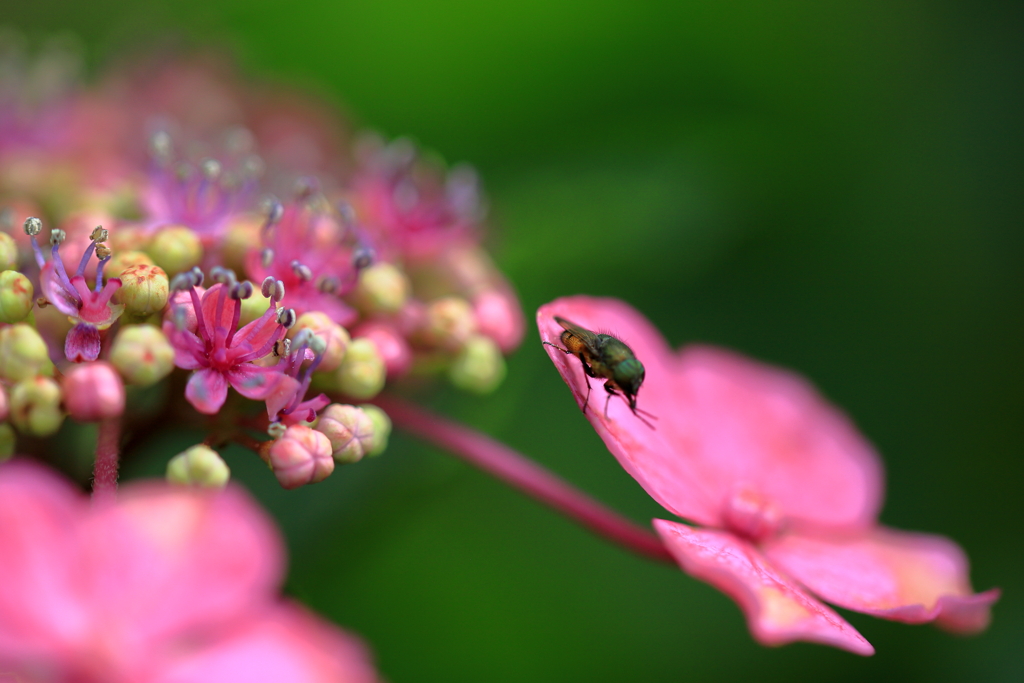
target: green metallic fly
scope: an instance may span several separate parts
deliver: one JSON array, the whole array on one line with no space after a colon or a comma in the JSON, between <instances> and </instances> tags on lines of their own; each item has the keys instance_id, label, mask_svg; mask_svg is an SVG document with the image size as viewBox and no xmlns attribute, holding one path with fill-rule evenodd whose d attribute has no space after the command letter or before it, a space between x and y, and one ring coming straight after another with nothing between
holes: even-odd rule
<instances>
[{"instance_id":1,"label":"green metallic fly","mask_svg":"<svg viewBox=\"0 0 1024 683\"><path fill-rule=\"evenodd\" d=\"M635 416L650 428L655 429L640 413L657 420L653 415L636 407L636 395L645 378L645 369L630 348L620 340L607 334L595 333L556 315L555 320L564 330L559 337L565 349L550 342L542 342L579 359L587 377L588 393L583 406L583 413L587 408L592 388L589 381L590 377L606 379L604 387L608 394L605 409L605 419L611 398L621 395Z\"/></svg>"}]
</instances>

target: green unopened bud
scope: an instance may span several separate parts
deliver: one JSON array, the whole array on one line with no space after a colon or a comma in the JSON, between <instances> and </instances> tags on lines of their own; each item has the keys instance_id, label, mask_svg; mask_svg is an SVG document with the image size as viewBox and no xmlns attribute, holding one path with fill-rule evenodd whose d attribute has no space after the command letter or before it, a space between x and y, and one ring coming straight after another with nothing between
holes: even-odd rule
<instances>
[{"instance_id":1,"label":"green unopened bud","mask_svg":"<svg viewBox=\"0 0 1024 683\"><path fill-rule=\"evenodd\" d=\"M127 268L120 276L122 286L117 292L128 313L142 317L161 311L167 303L169 295L169 280L164 270L154 265L139 264Z\"/></svg>"},{"instance_id":2,"label":"green unopened bud","mask_svg":"<svg viewBox=\"0 0 1024 683\"><path fill-rule=\"evenodd\" d=\"M15 427L20 431L31 436L44 437L55 433L60 427L65 416L60 408L61 392L59 385L52 379L44 377L32 377L16 383L10 393L10 418Z\"/></svg>"},{"instance_id":3,"label":"green unopened bud","mask_svg":"<svg viewBox=\"0 0 1024 683\"><path fill-rule=\"evenodd\" d=\"M124 251L115 251L111 259L107 264L104 270L104 274L109 277L120 277L122 273L132 266L141 265L147 265L151 266L155 265L153 261L145 252L130 250Z\"/></svg>"},{"instance_id":4,"label":"green unopened bud","mask_svg":"<svg viewBox=\"0 0 1024 683\"><path fill-rule=\"evenodd\" d=\"M402 308L409 296L410 284L405 274L393 264L381 262L368 267L360 271L357 285L353 295L355 303L360 310L367 314L386 313L396 313Z\"/></svg>"},{"instance_id":5,"label":"green unopened bud","mask_svg":"<svg viewBox=\"0 0 1024 683\"><path fill-rule=\"evenodd\" d=\"M18 252L17 245L13 238L8 234L4 232L0 232L0 270L5 270L14 269L18 261Z\"/></svg>"},{"instance_id":6,"label":"green unopened bud","mask_svg":"<svg viewBox=\"0 0 1024 683\"><path fill-rule=\"evenodd\" d=\"M460 349L476 330L476 320L471 304L463 298L451 296L435 300L427 306L423 328L417 332L417 340L428 346L450 350Z\"/></svg>"},{"instance_id":7,"label":"green unopened bud","mask_svg":"<svg viewBox=\"0 0 1024 683\"><path fill-rule=\"evenodd\" d=\"M366 453L367 456L371 457L379 455L385 451L387 446L392 429L392 423L386 412L377 406L371 404L367 404L360 407L370 419L373 424L372 441Z\"/></svg>"},{"instance_id":8,"label":"green unopened bud","mask_svg":"<svg viewBox=\"0 0 1024 683\"><path fill-rule=\"evenodd\" d=\"M365 400L373 397L383 389L386 376L386 365L375 344L367 338L358 338L351 341L344 357L335 375L338 387L342 393L353 398Z\"/></svg>"},{"instance_id":9,"label":"green unopened bud","mask_svg":"<svg viewBox=\"0 0 1024 683\"><path fill-rule=\"evenodd\" d=\"M146 248L146 252L151 256L157 266L161 267L166 273L175 274L185 271L199 264L203 256L203 248L199 236L187 227L181 226L169 226L160 230Z\"/></svg>"},{"instance_id":10,"label":"green unopened bud","mask_svg":"<svg viewBox=\"0 0 1024 683\"><path fill-rule=\"evenodd\" d=\"M7 323L19 322L27 317L33 306L34 289L32 283L22 274L13 270L4 270L0 275L0 322Z\"/></svg>"},{"instance_id":11,"label":"green unopened bud","mask_svg":"<svg viewBox=\"0 0 1024 683\"><path fill-rule=\"evenodd\" d=\"M327 437L331 444L332 456L337 463L348 464L357 462L367 455L375 442L373 421L363 409L352 405L332 404L322 411L316 429Z\"/></svg>"},{"instance_id":12,"label":"green unopened bud","mask_svg":"<svg viewBox=\"0 0 1024 683\"><path fill-rule=\"evenodd\" d=\"M326 343L326 347L318 371L329 372L337 369L346 353L350 340L348 332L341 326L334 322L325 314L320 312L310 311L299 316L294 326L289 330L288 338L293 339L301 331L307 329Z\"/></svg>"},{"instance_id":13,"label":"green unopened bud","mask_svg":"<svg viewBox=\"0 0 1024 683\"><path fill-rule=\"evenodd\" d=\"M204 445L196 445L173 457L168 463L166 471L166 480L176 484L214 488L222 488L226 486L230 478L230 469L218 453L214 450Z\"/></svg>"},{"instance_id":14,"label":"green unopened bud","mask_svg":"<svg viewBox=\"0 0 1024 683\"><path fill-rule=\"evenodd\" d=\"M116 230L111 231L109 243L115 255L106 268L110 268L117 259L117 254L126 254L130 252L138 253L146 250L152 238L151 232L144 227L120 225Z\"/></svg>"},{"instance_id":15,"label":"green unopened bud","mask_svg":"<svg viewBox=\"0 0 1024 683\"><path fill-rule=\"evenodd\" d=\"M27 324L19 323L0 328L0 378L15 382L41 374L52 374L52 364L49 358L46 344L36 330Z\"/></svg>"},{"instance_id":16,"label":"green unopened bud","mask_svg":"<svg viewBox=\"0 0 1024 683\"><path fill-rule=\"evenodd\" d=\"M260 231L265 218L254 214L234 215L229 221L224 231L224 236L221 242L220 252L223 266L239 272L244 272L246 268L246 258L253 246L261 243Z\"/></svg>"},{"instance_id":17,"label":"green unopened bud","mask_svg":"<svg viewBox=\"0 0 1024 683\"><path fill-rule=\"evenodd\" d=\"M255 320L263 315L270 306L270 297L264 297L259 287L255 287L252 296L241 300L240 324L244 325Z\"/></svg>"},{"instance_id":18,"label":"green unopened bud","mask_svg":"<svg viewBox=\"0 0 1024 683\"><path fill-rule=\"evenodd\" d=\"M150 386L167 376L174 369L174 350L164 334L159 328L147 325L129 325L121 328L114 340L110 353L109 360L128 384L139 386Z\"/></svg>"},{"instance_id":19,"label":"green unopened bud","mask_svg":"<svg viewBox=\"0 0 1024 683\"><path fill-rule=\"evenodd\" d=\"M0 423L0 462L4 462L12 457L14 453L16 445L16 435L13 428L8 423Z\"/></svg>"},{"instance_id":20,"label":"green unopened bud","mask_svg":"<svg viewBox=\"0 0 1024 683\"><path fill-rule=\"evenodd\" d=\"M453 385L464 390L480 394L490 393L500 385L506 374L505 360L498 346L491 338L480 335L473 335L465 344L452 361L448 371L449 378Z\"/></svg>"}]
</instances>

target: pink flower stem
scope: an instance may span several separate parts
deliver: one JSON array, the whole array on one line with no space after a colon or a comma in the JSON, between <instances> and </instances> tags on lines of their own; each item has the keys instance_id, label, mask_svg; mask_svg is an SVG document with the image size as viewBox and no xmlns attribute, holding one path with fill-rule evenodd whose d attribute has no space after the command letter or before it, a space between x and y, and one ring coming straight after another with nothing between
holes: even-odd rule
<instances>
[{"instance_id":1,"label":"pink flower stem","mask_svg":"<svg viewBox=\"0 0 1024 683\"><path fill-rule=\"evenodd\" d=\"M379 397L373 401L387 412L397 426L425 440L445 449L571 518L593 532L644 556L675 565L675 561L656 535L619 515L529 459L501 443L461 425L446 420L405 401L391 397Z\"/></svg>"},{"instance_id":2,"label":"pink flower stem","mask_svg":"<svg viewBox=\"0 0 1024 683\"><path fill-rule=\"evenodd\" d=\"M116 494L119 461L119 450L121 431L121 424L119 416L102 420L99 425L93 480L93 496L95 500L106 499L113 499Z\"/></svg>"}]
</instances>

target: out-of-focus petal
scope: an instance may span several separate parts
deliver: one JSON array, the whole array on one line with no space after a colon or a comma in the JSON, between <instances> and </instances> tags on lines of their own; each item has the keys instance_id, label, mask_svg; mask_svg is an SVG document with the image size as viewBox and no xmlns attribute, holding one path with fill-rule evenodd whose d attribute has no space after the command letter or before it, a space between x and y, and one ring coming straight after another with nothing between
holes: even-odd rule
<instances>
[{"instance_id":1,"label":"out-of-focus petal","mask_svg":"<svg viewBox=\"0 0 1024 683\"><path fill-rule=\"evenodd\" d=\"M16 459L0 465L0 671L13 662L32 660L46 661L56 657L56 651L65 643L77 639L89 618L82 607L74 576L78 547L77 522L87 510L87 503L82 495L67 482L37 464Z\"/></svg>"},{"instance_id":2,"label":"out-of-focus petal","mask_svg":"<svg viewBox=\"0 0 1024 683\"><path fill-rule=\"evenodd\" d=\"M554 301L538 310L538 324L542 339L560 345L561 327L554 319L555 314L595 332L606 332L629 344L646 369L646 378L638 394L638 405L658 416L652 430L631 414L622 400L613 399L605 420L603 380L589 380L594 390L586 415L620 463L660 505L682 517L712 526L728 526L725 514L731 496L750 491L777 509L788 522L805 527L865 527L873 523L882 495L882 470L876 454L841 413L825 402L809 384L793 374L748 360L728 351L690 346L676 356L644 317L618 300L571 297ZM582 406L587 390L586 378L579 360L546 346L548 353Z\"/></svg>"},{"instance_id":3,"label":"out-of-focus petal","mask_svg":"<svg viewBox=\"0 0 1024 683\"><path fill-rule=\"evenodd\" d=\"M190 654L174 664L152 683L279 683L373 683L378 680L367 651L358 640L296 606L287 604L273 609L209 647Z\"/></svg>"},{"instance_id":4,"label":"out-of-focus petal","mask_svg":"<svg viewBox=\"0 0 1024 683\"><path fill-rule=\"evenodd\" d=\"M233 487L220 491L174 488L155 482L127 485L119 494L117 505L102 509L89 517L82 532L89 548L79 570L95 604L104 606L116 620L127 626L123 638L151 644L197 633L204 634L246 618L249 613L261 609L268 596L275 592L283 576L284 545L270 520L241 488Z\"/></svg>"},{"instance_id":5,"label":"out-of-focus petal","mask_svg":"<svg viewBox=\"0 0 1024 683\"><path fill-rule=\"evenodd\" d=\"M880 528L867 534L846 538L839 537L824 539L791 534L769 542L764 549L770 560L823 599L842 607L890 619L912 623L932 621L947 629L960 632L975 632L986 628L990 618L989 607L999 596L998 589L975 595L969 583L967 558L958 545L943 537Z\"/></svg>"},{"instance_id":6,"label":"out-of-focus petal","mask_svg":"<svg viewBox=\"0 0 1024 683\"><path fill-rule=\"evenodd\" d=\"M764 645L779 645L798 640L816 642L838 647L862 655L873 655L874 649L854 628L833 611L809 595L783 574L773 568L754 546L726 532L694 529L678 523L655 519L653 525L684 571L715 586L737 601L746 616L751 633Z\"/></svg>"},{"instance_id":7,"label":"out-of-focus petal","mask_svg":"<svg viewBox=\"0 0 1024 683\"><path fill-rule=\"evenodd\" d=\"M191 376L187 384L185 393L187 399L197 411L207 414L216 414L223 405L226 399L228 384L223 374L211 369L204 369L196 372Z\"/></svg>"}]
</instances>

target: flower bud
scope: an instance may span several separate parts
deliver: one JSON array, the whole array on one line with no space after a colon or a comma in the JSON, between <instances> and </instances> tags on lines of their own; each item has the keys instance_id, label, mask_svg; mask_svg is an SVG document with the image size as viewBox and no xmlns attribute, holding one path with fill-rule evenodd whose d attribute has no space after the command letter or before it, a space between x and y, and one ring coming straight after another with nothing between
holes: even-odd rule
<instances>
[{"instance_id":1,"label":"flower bud","mask_svg":"<svg viewBox=\"0 0 1024 683\"><path fill-rule=\"evenodd\" d=\"M8 424L4 423L0 423L0 463L4 462L12 457L14 453L16 445L16 435L12 427Z\"/></svg>"},{"instance_id":2,"label":"flower bud","mask_svg":"<svg viewBox=\"0 0 1024 683\"><path fill-rule=\"evenodd\" d=\"M337 385L340 391L346 395L363 400L371 398L381 391L385 385L386 371L384 361L376 346L368 339L359 338L352 340L344 357L336 373Z\"/></svg>"},{"instance_id":3,"label":"flower bud","mask_svg":"<svg viewBox=\"0 0 1024 683\"><path fill-rule=\"evenodd\" d=\"M479 332L494 340L505 354L514 350L522 340L525 330L525 321L517 299L511 291L493 290L481 293L473 299L473 310Z\"/></svg>"},{"instance_id":4,"label":"flower bud","mask_svg":"<svg viewBox=\"0 0 1024 683\"><path fill-rule=\"evenodd\" d=\"M17 244L13 238L5 232L0 231L0 270L6 270L13 269L17 266L18 260L18 253Z\"/></svg>"},{"instance_id":5,"label":"flower bud","mask_svg":"<svg viewBox=\"0 0 1024 683\"><path fill-rule=\"evenodd\" d=\"M460 349L476 330L476 321L473 310L468 301L459 297L450 296L435 300L427 306L424 326L418 331L417 340L430 347L452 350Z\"/></svg>"},{"instance_id":6,"label":"flower bud","mask_svg":"<svg viewBox=\"0 0 1024 683\"><path fill-rule=\"evenodd\" d=\"M491 338L480 335L471 336L449 366L448 375L452 384L461 389L479 394L492 393L500 384L506 375L506 365L500 350L495 342Z\"/></svg>"},{"instance_id":7,"label":"flower bud","mask_svg":"<svg viewBox=\"0 0 1024 683\"><path fill-rule=\"evenodd\" d=\"M49 358L47 346L36 330L27 324L20 323L0 328L0 378L15 382L41 374L52 374L52 364Z\"/></svg>"},{"instance_id":8,"label":"flower bud","mask_svg":"<svg viewBox=\"0 0 1024 683\"><path fill-rule=\"evenodd\" d=\"M261 243L260 231L265 218L254 214L233 215L229 220L226 226L220 249L222 264L226 267L241 273L245 271L246 257L253 246Z\"/></svg>"},{"instance_id":9,"label":"flower bud","mask_svg":"<svg viewBox=\"0 0 1024 683\"><path fill-rule=\"evenodd\" d=\"M174 352L173 348L161 330L150 325L129 325L121 328L114 340L110 352L110 361L127 383L143 387L152 385L170 374L174 367Z\"/></svg>"},{"instance_id":10,"label":"flower bud","mask_svg":"<svg viewBox=\"0 0 1024 683\"><path fill-rule=\"evenodd\" d=\"M287 428L283 435L272 443L268 451L269 464L282 487L286 489L293 489L300 486L321 481L333 472L335 463L331 455L331 443L324 434L304 425L294 425Z\"/></svg>"},{"instance_id":11,"label":"flower bud","mask_svg":"<svg viewBox=\"0 0 1024 683\"><path fill-rule=\"evenodd\" d=\"M361 325L353 331L355 336L366 338L373 342L385 362L387 378L400 377L408 371L412 364L412 352L408 342L393 325L383 322L371 321Z\"/></svg>"},{"instance_id":12,"label":"flower bud","mask_svg":"<svg viewBox=\"0 0 1024 683\"><path fill-rule=\"evenodd\" d=\"M147 265L151 266L155 265L152 259L145 252L139 251L127 250L125 251L115 251L104 269L105 276L110 277L120 277L123 272L132 266L141 265Z\"/></svg>"},{"instance_id":13,"label":"flower bud","mask_svg":"<svg viewBox=\"0 0 1024 683\"><path fill-rule=\"evenodd\" d=\"M13 270L6 270L0 273L0 323L15 323L25 319L32 309L34 301L34 289L32 283L22 274Z\"/></svg>"},{"instance_id":14,"label":"flower bud","mask_svg":"<svg viewBox=\"0 0 1024 683\"><path fill-rule=\"evenodd\" d=\"M169 304L165 309L163 317L163 323L176 324L176 316L183 315L184 328L194 333L197 333L198 323L190 291L174 291L169 298ZM201 299L206 290L202 287L195 287L197 295ZM181 314L178 313L179 310L184 312ZM245 302L243 300L243 312Z\"/></svg>"},{"instance_id":15,"label":"flower bud","mask_svg":"<svg viewBox=\"0 0 1024 683\"><path fill-rule=\"evenodd\" d=\"M163 269L154 265L139 264L130 267L123 271L120 277L123 286L117 291L121 301L124 305L126 312L141 317L145 317L162 310L167 303L169 295L169 280Z\"/></svg>"},{"instance_id":16,"label":"flower bud","mask_svg":"<svg viewBox=\"0 0 1024 683\"><path fill-rule=\"evenodd\" d=\"M255 320L263 315L269 307L271 299L264 296L259 288L254 288L252 295L247 298L241 300L240 325L245 325Z\"/></svg>"},{"instance_id":17,"label":"flower bud","mask_svg":"<svg viewBox=\"0 0 1024 683\"><path fill-rule=\"evenodd\" d=\"M289 330L288 338L293 339L302 330L307 329L326 343L326 348L317 371L332 371L338 368L342 361L350 342L349 334L343 327L334 322L324 313L311 311L305 313L298 317L294 326Z\"/></svg>"},{"instance_id":18,"label":"flower bud","mask_svg":"<svg viewBox=\"0 0 1024 683\"><path fill-rule=\"evenodd\" d=\"M125 391L123 381L115 368L105 361L97 361L75 365L66 372L63 381L63 390L66 408L70 416L78 422L94 422L109 418L120 416L125 410Z\"/></svg>"},{"instance_id":19,"label":"flower bud","mask_svg":"<svg viewBox=\"0 0 1024 683\"><path fill-rule=\"evenodd\" d=\"M355 304L362 312L369 314L398 312L407 300L410 290L410 284L405 274L393 264L381 262L370 266L360 271L357 285L353 295Z\"/></svg>"},{"instance_id":20,"label":"flower bud","mask_svg":"<svg viewBox=\"0 0 1024 683\"><path fill-rule=\"evenodd\" d=\"M9 404L6 392L2 384L0 387L0 422L6 420L9 413Z\"/></svg>"},{"instance_id":21,"label":"flower bud","mask_svg":"<svg viewBox=\"0 0 1024 683\"><path fill-rule=\"evenodd\" d=\"M166 471L166 481L177 484L213 488L225 488L230 478L230 469L218 453L214 450L205 445L196 445L177 455L169 460Z\"/></svg>"},{"instance_id":22,"label":"flower bud","mask_svg":"<svg viewBox=\"0 0 1024 683\"><path fill-rule=\"evenodd\" d=\"M117 229L111 231L109 243L115 255L107 267L110 268L117 259L117 254L137 253L145 251L152 238L150 231L144 227L119 225Z\"/></svg>"},{"instance_id":23,"label":"flower bud","mask_svg":"<svg viewBox=\"0 0 1024 683\"><path fill-rule=\"evenodd\" d=\"M199 264L203 256L203 248L199 236L191 230L183 226L168 226L159 231L145 250L152 258L157 266L161 267L166 273L175 274L185 271Z\"/></svg>"},{"instance_id":24,"label":"flower bud","mask_svg":"<svg viewBox=\"0 0 1024 683\"><path fill-rule=\"evenodd\" d=\"M368 414L358 407L350 405L332 404L322 411L316 429L329 439L334 460L342 464L356 463L366 455L374 443L374 424Z\"/></svg>"},{"instance_id":25,"label":"flower bud","mask_svg":"<svg viewBox=\"0 0 1024 683\"><path fill-rule=\"evenodd\" d=\"M360 407L370 419L373 424L372 441L366 453L367 456L372 457L379 455L386 449L392 428L392 423L389 417L384 410L375 405L367 404Z\"/></svg>"},{"instance_id":26,"label":"flower bud","mask_svg":"<svg viewBox=\"0 0 1024 683\"><path fill-rule=\"evenodd\" d=\"M60 408L61 400L61 390L57 383L49 378L38 376L22 380L12 387L10 398L10 420L18 430L31 436L44 437L55 433L61 426L64 416Z\"/></svg>"}]
</instances>

